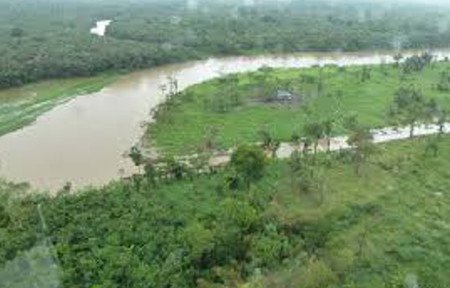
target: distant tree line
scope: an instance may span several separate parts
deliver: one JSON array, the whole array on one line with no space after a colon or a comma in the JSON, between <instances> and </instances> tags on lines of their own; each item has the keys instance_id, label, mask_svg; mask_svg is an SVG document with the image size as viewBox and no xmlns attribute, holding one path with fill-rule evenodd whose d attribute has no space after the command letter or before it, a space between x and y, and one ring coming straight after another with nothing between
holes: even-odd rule
<instances>
[{"instance_id":1,"label":"distant tree line","mask_svg":"<svg viewBox=\"0 0 450 288\"><path fill-rule=\"evenodd\" d=\"M125 71L151 67L162 64L202 58L214 55L249 54L268 52L324 51L348 51L382 49L446 47L450 42L450 31L443 26L450 17L440 8L416 5L396 5L386 6L382 4L343 2L338 5L320 1L287 1L283 3L256 1L257 5L243 5L241 1L188 1L182 0L129 2L120 0L108 1L47 1L1 0L0 8L0 88L18 86L42 79L93 75L106 71ZM89 34L89 29L93 27L96 20L105 18L114 20L103 39Z\"/></svg>"}]
</instances>

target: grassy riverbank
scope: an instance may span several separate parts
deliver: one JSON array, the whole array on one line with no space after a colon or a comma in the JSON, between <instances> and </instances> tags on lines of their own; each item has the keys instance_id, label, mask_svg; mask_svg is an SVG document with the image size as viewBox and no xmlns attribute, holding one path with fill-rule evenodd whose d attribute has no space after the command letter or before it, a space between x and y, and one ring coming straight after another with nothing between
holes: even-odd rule
<instances>
[{"instance_id":1,"label":"grassy riverbank","mask_svg":"<svg viewBox=\"0 0 450 288\"><path fill-rule=\"evenodd\" d=\"M157 122L150 125L145 137L147 144L155 146L168 153L185 154L200 150L207 143L213 143L219 148L226 148L242 143L251 143L260 140L259 131L264 130L271 134L274 138L283 141L289 141L294 133L300 135L307 120L320 120L331 119L335 121L334 134L344 133L343 122L348 115L356 115L362 124L375 128L389 125L387 111L398 88L413 86L422 91L427 98L432 98L445 107L450 107L450 99L448 91L440 91L437 87L443 73L450 74L450 63L441 62L432 64L421 71L407 74L403 73L394 65L383 65L360 67L333 67L302 69L264 69L253 73L233 75L222 79L216 79L190 88L173 98L167 105L163 105L157 115ZM280 101L273 97L277 90L290 90L295 98L291 101Z\"/></svg>"},{"instance_id":2,"label":"grassy riverbank","mask_svg":"<svg viewBox=\"0 0 450 288\"><path fill-rule=\"evenodd\" d=\"M450 283L449 240L450 198L448 192L450 185L450 138L444 135L438 143L438 156L425 155L426 139L418 139L382 145L366 166L362 175L355 175L353 164L336 155L327 160L320 157L315 165L321 189L306 192L293 185L290 167L286 161L276 161L269 164L263 178L250 187L231 192L225 185L230 171L161 183L155 187L143 177L140 181L121 181L99 189L89 189L83 193L49 198L42 196L21 200L5 200L14 196L11 192L24 189L0 184L2 198L0 204L0 268L7 262L5 271L0 273L12 278L1 278L7 287L13 287L9 281L18 277L14 271L24 271L14 259L19 259L28 275L42 274L43 265L33 273L35 259L27 259L29 251L50 249L56 253L61 276L59 280L64 286L151 287L355 287L362 288L403 287L404 283L416 282L421 287L447 287ZM53 261L43 260L48 266L49 277L55 277ZM47 226L42 226L37 206L40 205ZM41 256L48 260L50 251Z\"/></svg>"},{"instance_id":3,"label":"grassy riverbank","mask_svg":"<svg viewBox=\"0 0 450 288\"><path fill-rule=\"evenodd\" d=\"M75 78L56 80L50 80L13 89L0 90L0 135L8 133L21 128L31 123L40 115L75 96L85 94L97 92L118 78L117 74L105 74L99 76L87 78Z\"/></svg>"}]
</instances>

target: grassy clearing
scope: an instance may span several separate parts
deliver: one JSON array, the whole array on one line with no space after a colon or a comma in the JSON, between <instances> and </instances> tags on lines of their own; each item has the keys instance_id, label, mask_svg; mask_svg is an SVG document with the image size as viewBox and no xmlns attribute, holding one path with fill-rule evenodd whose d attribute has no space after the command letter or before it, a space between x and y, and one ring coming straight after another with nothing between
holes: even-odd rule
<instances>
[{"instance_id":1,"label":"grassy clearing","mask_svg":"<svg viewBox=\"0 0 450 288\"><path fill-rule=\"evenodd\" d=\"M164 152L175 154L184 154L199 150L207 140L214 142L218 148L228 148L237 144L259 141L258 131L265 129L277 139L283 141L289 141L293 133L301 134L303 126L308 119L324 119L330 117L336 120L334 134L344 133L342 126L343 118L356 113L361 123L373 128L388 125L387 110L398 87L413 85L421 89L426 97L434 98L445 107L450 107L450 96L448 92L443 92L436 89L441 73L450 69L450 63L435 63L420 72L406 75L401 74L398 69L392 65L341 68L333 67L302 69L268 69L252 73L235 75L222 79L216 79L193 87L173 98L168 105L162 106L157 116L157 121L149 127L145 138L148 144L156 146ZM289 89L298 97L289 104L263 101L277 89ZM370 79L362 80L364 69L370 70Z\"/></svg>"},{"instance_id":2,"label":"grassy clearing","mask_svg":"<svg viewBox=\"0 0 450 288\"><path fill-rule=\"evenodd\" d=\"M119 181L100 189L92 189L76 195L53 198L40 197L10 202L3 211L3 223L0 227L0 236L5 244L0 250L0 263L10 261L49 236L59 256L64 286L84 286L137 287L148 285L155 287L295 287L303 288L322 287L356 287L360 288L405 287L405 283L416 282L421 287L445 288L450 284L450 222L450 173L450 137L446 136L439 143L439 157L424 155L427 138L396 142L380 146L379 151L366 166L362 177L355 175L352 164L342 158L322 159L322 154L317 165L324 187L322 193L301 191L292 186L289 165L285 160L270 163L263 179L248 190L241 190L233 193L223 188L226 172L167 183L155 188L148 187L144 178L139 188L132 182ZM44 232L35 209L38 202L42 206L48 229ZM0 187L8 193L7 184Z\"/></svg>"},{"instance_id":3,"label":"grassy clearing","mask_svg":"<svg viewBox=\"0 0 450 288\"><path fill-rule=\"evenodd\" d=\"M0 135L8 133L21 128L31 123L40 115L51 109L57 105L62 103L78 95L97 92L107 85L119 77L115 74L106 74L104 75L88 78L75 78L56 80L51 80L29 85L23 87L4 90L0 90Z\"/></svg>"}]
</instances>

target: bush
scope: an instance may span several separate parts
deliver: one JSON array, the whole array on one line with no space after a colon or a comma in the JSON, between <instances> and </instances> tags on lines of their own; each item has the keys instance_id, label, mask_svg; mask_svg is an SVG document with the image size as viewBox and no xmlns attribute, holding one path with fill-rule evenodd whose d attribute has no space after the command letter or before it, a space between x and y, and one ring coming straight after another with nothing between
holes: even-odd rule
<instances>
[{"instance_id":1,"label":"bush","mask_svg":"<svg viewBox=\"0 0 450 288\"><path fill-rule=\"evenodd\" d=\"M245 145L239 147L231 156L230 166L242 177L248 186L249 186L251 182L257 181L263 177L266 164L266 158L264 153L262 149L255 146L251 146Z\"/></svg>"}]
</instances>

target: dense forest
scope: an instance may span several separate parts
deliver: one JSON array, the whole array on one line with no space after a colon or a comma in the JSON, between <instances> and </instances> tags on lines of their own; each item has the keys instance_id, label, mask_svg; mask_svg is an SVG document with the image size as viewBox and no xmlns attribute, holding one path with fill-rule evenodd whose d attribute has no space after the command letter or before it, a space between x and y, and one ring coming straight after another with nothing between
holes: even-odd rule
<instances>
[{"instance_id":1,"label":"dense forest","mask_svg":"<svg viewBox=\"0 0 450 288\"><path fill-rule=\"evenodd\" d=\"M385 49L447 47L450 42L449 17L448 8L417 4L374 2L348 2L308 1L219 1L207 0L191 1L181 0L159 1L152 0L134 1L115 0L111 1L0 0L0 88L19 86L29 82L56 77L89 76L105 71L123 71L151 67L157 65L207 57L213 55L245 54L266 52L327 51L347 51ZM102 38L88 33L96 20L111 19L114 23L108 28L107 36Z\"/></svg>"},{"instance_id":2,"label":"dense forest","mask_svg":"<svg viewBox=\"0 0 450 288\"><path fill-rule=\"evenodd\" d=\"M0 183L0 288L49 287L141 287L260 288L264 287L327 288L345 287L352 288L448 287L450 282L448 249L450 240L448 228L449 202L448 192L449 176L450 139L446 136L395 143L379 147L358 171L354 169L357 163L350 152L330 154L294 154L289 161L266 159L259 148L242 146L233 155L231 163L222 170L199 174L194 170L172 163L163 175L145 167L145 175L114 183L102 188L71 194L70 186L65 187L56 197L42 196L17 197L27 187Z\"/></svg>"}]
</instances>

